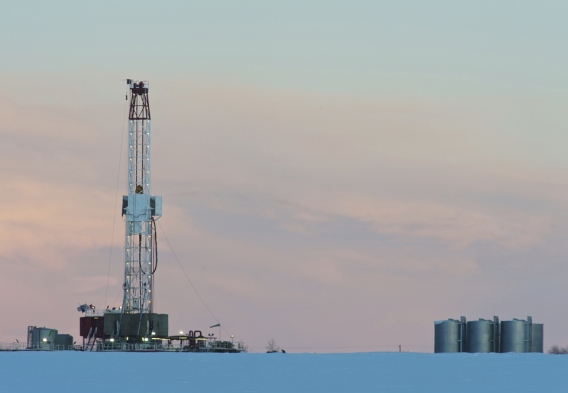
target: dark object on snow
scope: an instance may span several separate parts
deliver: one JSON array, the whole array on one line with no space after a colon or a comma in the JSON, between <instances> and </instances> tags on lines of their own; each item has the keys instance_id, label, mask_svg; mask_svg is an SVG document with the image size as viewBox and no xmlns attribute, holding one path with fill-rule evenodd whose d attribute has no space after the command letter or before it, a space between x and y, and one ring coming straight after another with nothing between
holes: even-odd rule
<instances>
[{"instance_id":1,"label":"dark object on snow","mask_svg":"<svg viewBox=\"0 0 568 393\"><path fill-rule=\"evenodd\" d=\"M564 348L560 347L557 345L553 345L548 351L549 354L568 354L568 347Z\"/></svg>"}]
</instances>

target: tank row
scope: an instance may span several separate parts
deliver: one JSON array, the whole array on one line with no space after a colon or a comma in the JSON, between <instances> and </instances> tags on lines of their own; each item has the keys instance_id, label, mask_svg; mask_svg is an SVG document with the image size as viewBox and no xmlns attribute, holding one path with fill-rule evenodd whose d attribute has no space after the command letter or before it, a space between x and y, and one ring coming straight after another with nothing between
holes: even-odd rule
<instances>
[{"instance_id":1,"label":"tank row","mask_svg":"<svg viewBox=\"0 0 568 393\"><path fill-rule=\"evenodd\" d=\"M41 349L45 350L50 349L50 350L57 349L71 349L74 344L72 335L66 334L60 334L57 329L53 329L44 327L28 326L27 343L27 349Z\"/></svg>"},{"instance_id":2,"label":"tank row","mask_svg":"<svg viewBox=\"0 0 568 393\"><path fill-rule=\"evenodd\" d=\"M463 316L458 320L451 319L435 322L435 353L453 353L458 352L481 353L502 353L513 352L517 353L534 352L543 352L543 324L535 324L529 315L526 320L516 319L499 322L499 318L495 316L492 320L481 319L473 321L467 321Z\"/></svg>"}]
</instances>

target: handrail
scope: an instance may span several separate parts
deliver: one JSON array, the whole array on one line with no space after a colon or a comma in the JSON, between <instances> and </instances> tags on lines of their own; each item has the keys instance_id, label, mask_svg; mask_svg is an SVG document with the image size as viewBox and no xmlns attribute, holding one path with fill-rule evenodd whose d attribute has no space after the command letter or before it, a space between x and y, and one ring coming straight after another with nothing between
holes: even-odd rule
<instances>
[{"instance_id":1,"label":"handrail","mask_svg":"<svg viewBox=\"0 0 568 393\"><path fill-rule=\"evenodd\" d=\"M77 350L81 348L81 346L71 345L57 345L49 343L38 343L29 345L26 343L16 342L11 343L0 343L0 351L18 351L22 350L41 351L64 350Z\"/></svg>"},{"instance_id":2,"label":"handrail","mask_svg":"<svg viewBox=\"0 0 568 393\"><path fill-rule=\"evenodd\" d=\"M85 316L104 316L104 315L107 310L106 310L89 309L85 311Z\"/></svg>"},{"instance_id":3,"label":"handrail","mask_svg":"<svg viewBox=\"0 0 568 393\"><path fill-rule=\"evenodd\" d=\"M48 343L39 343L27 346L27 343L14 342L12 343L0 343L0 351L86 351L103 351L138 352L241 352L244 350L238 342L235 346L228 345L228 342L214 342L209 345L200 347L184 345L180 343L154 342L142 343L110 343L97 341L86 346L85 348L81 345L59 345Z\"/></svg>"}]
</instances>

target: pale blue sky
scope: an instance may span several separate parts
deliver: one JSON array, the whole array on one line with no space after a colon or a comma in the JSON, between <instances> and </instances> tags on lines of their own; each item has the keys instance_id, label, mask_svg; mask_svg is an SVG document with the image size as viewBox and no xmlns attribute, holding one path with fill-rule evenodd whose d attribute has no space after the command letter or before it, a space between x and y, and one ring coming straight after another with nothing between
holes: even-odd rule
<instances>
[{"instance_id":1,"label":"pale blue sky","mask_svg":"<svg viewBox=\"0 0 568 393\"><path fill-rule=\"evenodd\" d=\"M180 2L114 1L80 2L70 1L33 2L22 1L4 3L0 17L1 69L6 71L79 72L90 69L118 71L136 70L182 77L196 73L221 79L281 88L376 95L417 96L542 96L559 95L565 98L567 49L565 44L567 4L561 1L480 1L472 2L440 1L285 1L222 1Z\"/></svg>"}]
</instances>

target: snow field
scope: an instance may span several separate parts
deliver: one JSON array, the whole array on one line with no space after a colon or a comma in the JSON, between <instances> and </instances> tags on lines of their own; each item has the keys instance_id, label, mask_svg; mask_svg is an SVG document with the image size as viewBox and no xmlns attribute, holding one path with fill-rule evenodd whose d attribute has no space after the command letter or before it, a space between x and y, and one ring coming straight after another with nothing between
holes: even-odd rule
<instances>
[{"instance_id":1,"label":"snow field","mask_svg":"<svg viewBox=\"0 0 568 393\"><path fill-rule=\"evenodd\" d=\"M393 392L568 392L566 373L568 369L568 356L539 354L444 354L396 353L302 354L268 354L142 353L22 352L0 352L1 392L56 392L60 393L155 392Z\"/></svg>"}]
</instances>

